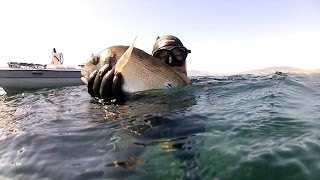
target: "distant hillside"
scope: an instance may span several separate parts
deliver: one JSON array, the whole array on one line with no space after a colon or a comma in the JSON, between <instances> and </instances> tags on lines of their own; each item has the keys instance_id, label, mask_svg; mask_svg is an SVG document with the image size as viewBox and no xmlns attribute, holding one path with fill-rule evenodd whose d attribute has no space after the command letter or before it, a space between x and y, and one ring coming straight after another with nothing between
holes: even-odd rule
<instances>
[{"instance_id":1,"label":"distant hillside","mask_svg":"<svg viewBox=\"0 0 320 180\"><path fill-rule=\"evenodd\" d=\"M258 70L254 70L242 72L241 74L259 74L261 75L266 74L270 74L274 73L278 71L278 72L287 73L320 73L320 69L307 70L298 68L288 67L269 67L267 68L266 68Z\"/></svg>"},{"instance_id":2,"label":"distant hillside","mask_svg":"<svg viewBox=\"0 0 320 180\"><path fill-rule=\"evenodd\" d=\"M225 73L217 73L206 71L191 70L187 72L188 74L188 76L224 76L231 75L240 74L236 72L234 73L229 73L231 72Z\"/></svg>"},{"instance_id":3,"label":"distant hillside","mask_svg":"<svg viewBox=\"0 0 320 180\"><path fill-rule=\"evenodd\" d=\"M213 76L217 74L215 74L210 72L204 71L191 70L187 72L188 74L188 76Z\"/></svg>"},{"instance_id":4,"label":"distant hillside","mask_svg":"<svg viewBox=\"0 0 320 180\"><path fill-rule=\"evenodd\" d=\"M228 73L216 73L204 71L200 71L194 70L188 71L188 76L213 76L226 75L245 74L263 75L268 74L272 74L278 71L278 72L287 73L320 73L320 69L306 70L297 68L289 67L270 67L266 68L258 70L253 70L240 72Z\"/></svg>"}]
</instances>

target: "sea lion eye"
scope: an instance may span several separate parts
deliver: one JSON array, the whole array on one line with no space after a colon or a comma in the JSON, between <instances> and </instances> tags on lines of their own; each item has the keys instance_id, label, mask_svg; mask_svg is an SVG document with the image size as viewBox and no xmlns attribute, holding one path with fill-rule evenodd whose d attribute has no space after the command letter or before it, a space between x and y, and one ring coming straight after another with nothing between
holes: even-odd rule
<instances>
[{"instance_id":1,"label":"sea lion eye","mask_svg":"<svg viewBox=\"0 0 320 180\"><path fill-rule=\"evenodd\" d=\"M105 59L105 64L110 64L108 65L114 66L115 65L117 61L115 57L116 56L110 55L112 56L107 56Z\"/></svg>"},{"instance_id":2,"label":"sea lion eye","mask_svg":"<svg viewBox=\"0 0 320 180\"><path fill-rule=\"evenodd\" d=\"M100 56L98 54L96 57L95 55L92 59L92 64L94 65L98 64L100 60Z\"/></svg>"}]
</instances>

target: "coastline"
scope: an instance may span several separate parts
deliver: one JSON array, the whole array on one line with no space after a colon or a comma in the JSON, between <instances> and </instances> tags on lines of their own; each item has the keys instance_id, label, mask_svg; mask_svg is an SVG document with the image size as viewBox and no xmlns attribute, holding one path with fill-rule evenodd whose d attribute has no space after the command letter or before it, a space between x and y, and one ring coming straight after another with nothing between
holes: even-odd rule
<instances>
[{"instance_id":1,"label":"coastline","mask_svg":"<svg viewBox=\"0 0 320 180\"><path fill-rule=\"evenodd\" d=\"M320 73L320 69L304 69L289 67L284 66L281 66L277 67L270 67L261 69L253 70L239 72L235 72L217 73L207 71L203 71L193 70L188 71L188 76L192 77L193 76L220 76L239 75L247 74L258 75L264 75L273 74L277 72L285 73L302 74L316 74Z\"/></svg>"}]
</instances>

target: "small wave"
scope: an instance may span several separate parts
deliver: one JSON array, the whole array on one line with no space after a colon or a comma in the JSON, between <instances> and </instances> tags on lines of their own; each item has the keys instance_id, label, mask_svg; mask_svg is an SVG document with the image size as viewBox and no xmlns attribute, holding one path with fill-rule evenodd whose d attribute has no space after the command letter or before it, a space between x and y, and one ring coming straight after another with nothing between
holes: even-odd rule
<instances>
[{"instance_id":1,"label":"small wave","mask_svg":"<svg viewBox=\"0 0 320 180\"><path fill-rule=\"evenodd\" d=\"M246 75L194 77L192 86L164 91L149 91L133 94L125 104L121 106L93 103L84 86L53 89L45 89L3 97L0 101L0 146L1 166L0 171L1 177L15 179L13 178L39 179L48 177L53 179L110 178L146 179L168 177L174 179L242 179L318 179L320 170L320 135L319 109L320 105L320 75L292 74L278 74L264 75Z\"/></svg>"}]
</instances>

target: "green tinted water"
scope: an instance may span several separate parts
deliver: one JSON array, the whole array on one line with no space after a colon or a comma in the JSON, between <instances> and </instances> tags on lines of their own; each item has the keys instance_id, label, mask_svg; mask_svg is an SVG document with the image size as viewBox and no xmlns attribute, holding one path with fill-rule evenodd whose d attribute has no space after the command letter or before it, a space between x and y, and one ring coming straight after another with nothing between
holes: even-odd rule
<instances>
[{"instance_id":1,"label":"green tinted water","mask_svg":"<svg viewBox=\"0 0 320 180\"><path fill-rule=\"evenodd\" d=\"M256 76L244 75L241 76L193 78L195 85L177 90L144 92L133 95L125 106L113 106L103 105L91 100L84 86L34 91L2 98L0 102L0 179L173 179L320 179L320 173L320 90L320 75L281 75Z\"/></svg>"}]
</instances>

